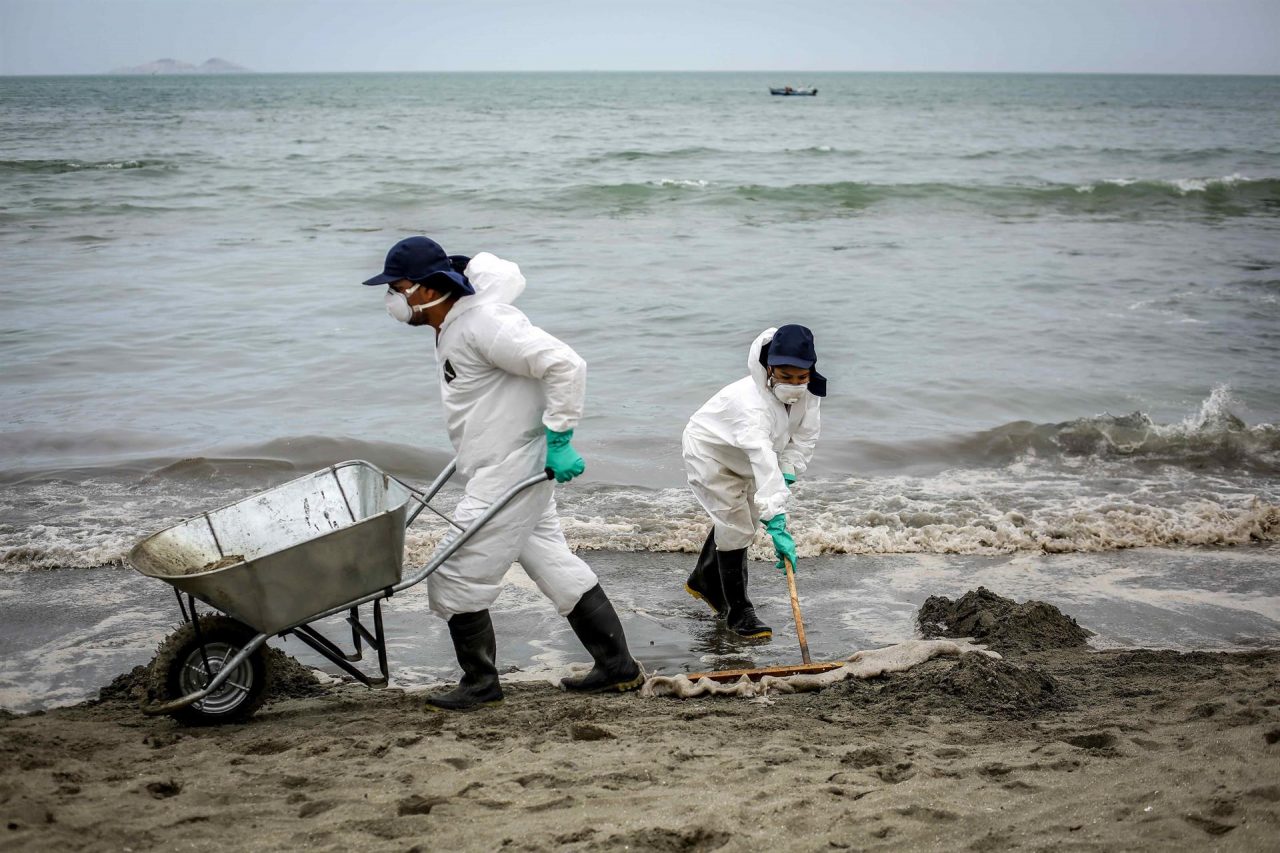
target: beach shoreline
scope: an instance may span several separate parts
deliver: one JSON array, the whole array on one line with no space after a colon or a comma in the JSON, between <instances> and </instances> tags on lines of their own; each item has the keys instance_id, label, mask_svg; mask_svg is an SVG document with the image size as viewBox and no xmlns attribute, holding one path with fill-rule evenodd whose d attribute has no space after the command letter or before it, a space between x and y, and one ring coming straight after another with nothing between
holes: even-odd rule
<instances>
[{"instance_id":1,"label":"beach shoreline","mask_svg":"<svg viewBox=\"0 0 1280 853\"><path fill-rule=\"evenodd\" d=\"M1261 543L1230 548L1144 549L1076 555L836 555L802 559L797 581L810 648L815 660L842 659L857 650L886 646L916 637L916 611L930 595L956 596L981 584L1015 600L1037 599L1052 602L1096 634L1089 641L1094 648L1163 648L1184 651L1241 651L1280 647L1280 546ZM181 618L170 587L125 567L0 572L0 600L6 617L0 625L0 708L18 713L71 705L90 698L116 675L146 662ZM654 673L781 665L799 660L786 585L771 564L751 562L751 592L758 611L776 630L772 644L738 643L682 585L693 559L687 554L581 550L618 609L634 654ZM553 681L587 657L567 624L519 568L511 570L493 610L501 669L519 668L523 678ZM455 678L456 666L445 623L428 610L425 584L397 595L384 605L393 686L419 690ZM271 639L271 645L337 676L336 668L295 640ZM341 619L321 623L325 633L340 641L350 633Z\"/></svg>"}]
</instances>

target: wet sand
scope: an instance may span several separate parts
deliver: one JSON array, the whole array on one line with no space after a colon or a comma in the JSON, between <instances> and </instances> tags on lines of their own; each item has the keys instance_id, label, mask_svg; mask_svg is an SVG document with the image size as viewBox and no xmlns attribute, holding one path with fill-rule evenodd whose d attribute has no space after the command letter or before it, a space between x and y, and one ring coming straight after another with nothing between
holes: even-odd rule
<instances>
[{"instance_id":1,"label":"wet sand","mask_svg":"<svg viewBox=\"0 0 1280 853\"><path fill-rule=\"evenodd\" d=\"M503 705L461 715L427 712L418 692L293 684L245 725L185 730L166 718L146 718L127 695L34 715L0 718L0 831L6 850L300 849L423 850L1006 850L1280 850L1280 652L1096 651L1084 646L1029 652L1006 646L1003 661L975 655L929 661L906 672L837 684L822 692L769 697L769 701L570 696L547 684L509 684Z\"/></svg>"},{"instance_id":2,"label":"wet sand","mask_svg":"<svg viewBox=\"0 0 1280 853\"><path fill-rule=\"evenodd\" d=\"M831 659L913 638L916 612L931 595L956 596L981 584L1018 600L1043 599L1060 606L1096 635L1089 642L1097 648L1164 648L1225 651L1280 647L1280 543L1211 549L1144 549L1096 554L984 556L929 555L827 556L804 560L797 579L809 643L815 659ZM148 660L180 615L170 587L124 567L0 573L0 708L22 712L73 704L91 697L116 675ZM794 663L799 655L785 583L770 564L752 562L751 591L759 613L776 630L773 644L743 645L711 619L709 610L682 589L694 556L686 554L582 551L617 607L635 655L652 671L664 673ZM563 676L569 663L586 660L568 625L520 570L511 571L494 610L500 668L518 667L531 678ZM454 678L455 667L445 624L428 610L424 584L396 596L385 607L393 685L413 690ZM271 642L305 663L338 672L296 640ZM338 619L321 624L334 639L349 638L349 629Z\"/></svg>"}]
</instances>

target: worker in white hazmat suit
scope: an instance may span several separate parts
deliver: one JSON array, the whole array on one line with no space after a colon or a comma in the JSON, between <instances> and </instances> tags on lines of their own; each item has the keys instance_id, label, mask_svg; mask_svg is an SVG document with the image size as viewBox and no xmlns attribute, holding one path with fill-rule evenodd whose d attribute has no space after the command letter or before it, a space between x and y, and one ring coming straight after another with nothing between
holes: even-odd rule
<instances>
[{"instance_id":1,"label":"worker in white hazmat suit","mask_svg":"<svg viewBox=\"0 0 1280 853\"><path fill-rule=\"evenodd\" d=\"M748 359L749 375L723 388L692 416L683 434L683 454L689 486L714 523L685 589L708 604L716 615L726 619L727 627L744 638L770 639L773 631L759 619L747 594L747 551L759 522L772 538L780 569L784 558L797 564L795 545L786 525L790 487L808 466L820 432L820 399L826 395L826 379L816 371L816 352L812 332L804 326L788 325L763 331L752 344Z\"/></svg>"},{"instance_id":2,"label":"worker in white hazmat suit","mask_svg":"<svg viewBox=\"0 0 1280 853\"><path fill-rule=\"evenodd\" d=\"M398 321L435 329L438 380L450 438L457 454L457 472L465 481L465 492L452 517L464 529L511 486L545 470L564 483L583 472L586 464L570 443L584 407L586 364L569 346L531 323L513 304L526 285L517 265L484 252L471 258L447 255L438 244L426 237L411 237L397 243L387 255L383 273L363 283L386 286L386 310ZM446 620L463 676L455 690L428 698L429 707L460 711L503 699L496 664L496 640L488 609L499 594L503 577L516 560L569 623L595 662L587 675L563 680L562 686L572 691L625 691L640 686L644 676L629 651L619 618L591 569L568 548L557 514L552 482L526 488L449 558L427 581L431 609Z\"/></svg>"}]
</instances>

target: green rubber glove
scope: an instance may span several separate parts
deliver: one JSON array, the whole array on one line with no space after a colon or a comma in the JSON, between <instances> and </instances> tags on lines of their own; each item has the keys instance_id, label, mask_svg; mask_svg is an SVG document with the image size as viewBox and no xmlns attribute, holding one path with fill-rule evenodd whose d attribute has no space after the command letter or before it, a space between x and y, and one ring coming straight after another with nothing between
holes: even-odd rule
<instances>
[{"instance_id":1,"label":"green rubber glove","mask_svg":"<svg viewBox=\"0 0 1280 853\"><path fill-rule=\"evenodd\" d=\"M763 522L765 528L772 540L778 560L775 567L785 572L784 557L791 562L793 570L798 570L798 560L794 540L786 528L786 516L783 512Z\"/></svg>"},{"instance_id":2,"label":"green rubber glove","mask_svg":"<svg viewBox=\"0 0 1280 853\"><path fill-rule=\"evenodd\" d=\"M585 471L585 460L569 443L575 433L572 429L562 432L556 432L546 428L547 448L546 467L554 476L557 482L567 482Z\"/></svg>"},{"instance_id":3,"label":"green rubber glove","mask_svg":"<svg viewBox=\"0 0 1280 853\"><path fill-rule=\"evenodd\" d=\"M782 476L788 489L798 480L794 473L783 472Z\"/></svg>"}]
</instances>

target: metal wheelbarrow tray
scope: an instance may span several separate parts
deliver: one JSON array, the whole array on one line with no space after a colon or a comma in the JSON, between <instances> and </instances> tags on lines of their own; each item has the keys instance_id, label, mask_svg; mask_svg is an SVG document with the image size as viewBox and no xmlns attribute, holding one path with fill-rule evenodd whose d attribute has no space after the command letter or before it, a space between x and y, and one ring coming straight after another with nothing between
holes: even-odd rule
<instances>
[{"instance_id":1,"label":"metal wheelbarrow tray","mask_svg":"<svg viewBox=\"0 0 1280 853\"><path fill-rule=\"evenodd\" d=\"M263 702L268 671L264 645L271 635L294 636L360 682L373 688L387 685L389 676L381 601L426 579L521 492L550 479L549 470L514 484L465 529L458 528L410 578L402 578L405 530L425 508L453 524L429 504L457 469L452 461L425 491L411 487L368 462L345 461L176 524L144 539L132 549L127 559L139 572L174 586L184 622L162 645L153 668L153 682L163 686L161 702L143 707L146 714L169 714L184 723L200 725L244 720ZM309 624L345 612L355 650L348 653ZM377 652L380 675L368 674L352 664L363 657L363 642ZM359 607L373 603L373 625L361 622ZM197 615L197 599L227 615Z\"/></svg>"},{"instance_id":2,"label":"metal wheelbarrow tray","mask_svg":"<svg viewBox=\"0 0 1280 853\"><path fill-rule=\"evenodd\" d=\"M406 486L367 462L353 461L335 465L182 522L150 536L132 548L128 560L142 574L160 579L264 633L275 634L329 609L378 590L389 589L401 580L406 517L413 494Z\"/></svg>"}]
</instances>

